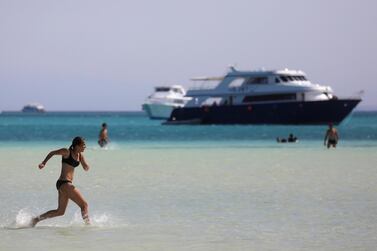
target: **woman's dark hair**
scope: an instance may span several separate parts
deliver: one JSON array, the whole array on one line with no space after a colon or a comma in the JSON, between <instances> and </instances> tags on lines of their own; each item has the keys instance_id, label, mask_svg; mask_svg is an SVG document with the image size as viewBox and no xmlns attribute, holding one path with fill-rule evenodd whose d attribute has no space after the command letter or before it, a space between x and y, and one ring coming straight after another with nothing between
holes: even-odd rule
<instances>
[{"instance_id":1,"label":"woman's dark hair","mask_svg":"<svg viewBox=\"0 0 377 251\"><path fill-rule=\"evenodd\" d=\"M79 136L75 137L72 141L72 143L70 147L70 150L74 150L74 147L78 145L80 145L84 143L84 138L83 138Z\"/></svg>"}]
</instances>

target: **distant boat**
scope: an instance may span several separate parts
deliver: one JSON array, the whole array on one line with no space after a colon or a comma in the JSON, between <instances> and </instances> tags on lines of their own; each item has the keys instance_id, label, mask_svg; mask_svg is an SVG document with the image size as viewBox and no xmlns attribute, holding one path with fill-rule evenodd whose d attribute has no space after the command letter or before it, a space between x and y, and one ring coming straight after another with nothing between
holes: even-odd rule
<instances>
[{"instance_id":1,"label":"distant boat","mask_svg":"<svg viewBox=\"0 0 377 251\"><path fill-rule=\"evenodd\" d=\"M182 86L178 85L174 85L170 86L163 86L155 87L155 92L147 98L145 103L142 105L142 109L146 112L151 119L167 119L170 117L171 113L174 108L182 107L192 98L185 97L186 92Z\"/></svg>"},{"instance_id":2,"label":"distant boat","mask_svg":"<svg viewBox=\"0 0 377 251\"><path fill-rule=\"evenodd\" d=\"M33 104L28 104L23 107L22 112L29 113L41 113L45 112L45 109L43 105L36 103L31 103Z\"/></svg>"}]
</instances>

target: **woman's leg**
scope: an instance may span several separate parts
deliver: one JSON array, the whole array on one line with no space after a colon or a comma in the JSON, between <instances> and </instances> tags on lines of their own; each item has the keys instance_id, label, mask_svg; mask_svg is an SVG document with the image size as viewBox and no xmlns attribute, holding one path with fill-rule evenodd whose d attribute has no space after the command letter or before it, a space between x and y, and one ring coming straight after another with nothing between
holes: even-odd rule
<instances>
[{"instance_id":1,"label":"woman's leg","mask_svg":"<svg viewBox=\"0 0 377 251\"><path fill-rule=\"evenodd\" d=\"M66 186L66 184L64 184L60 190L59 188L58 195L58 208L55 210L51 210L37 217L33 218L30 225L34 227L38 222L48 218L51 218L64 215L65 211L67 207L69 198L67 194L62 190L63 186Z\"/></svg>"},{"instance_id":2,"label":"woman's leg","mask_svg":"<svg viewBox=\"0 0 377 251\"><path fill-rule=\"evenodd\" d=\"M69 190L67 194L69 199L70 199L73 201L80 207L83 220L84 220L85 224L90 224L90 222L88 212L88 204L83 197L79 190L73 186L69 188Z\"/></svg>"}]
</instances>

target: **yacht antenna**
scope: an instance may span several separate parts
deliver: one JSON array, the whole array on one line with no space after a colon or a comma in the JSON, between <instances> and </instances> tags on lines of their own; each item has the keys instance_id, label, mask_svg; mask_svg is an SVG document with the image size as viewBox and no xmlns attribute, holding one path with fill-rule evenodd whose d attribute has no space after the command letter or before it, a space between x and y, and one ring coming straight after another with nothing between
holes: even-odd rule
<instances>
[{"instance_id":1,"label":"yacht antenna","mask_svg":"<svg viewBox=\"0 0 377 251\"><path fill-rule=\"evenodd\" d=\"M231 72L237 72L236 65L238 64L232 64L228 66Z\"/></svg>"}]
</instances>

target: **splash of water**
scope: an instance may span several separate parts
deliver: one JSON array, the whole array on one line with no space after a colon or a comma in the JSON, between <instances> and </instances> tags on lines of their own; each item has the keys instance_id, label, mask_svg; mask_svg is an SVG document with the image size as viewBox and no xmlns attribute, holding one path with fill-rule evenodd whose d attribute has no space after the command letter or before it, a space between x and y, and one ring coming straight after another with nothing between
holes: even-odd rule
<instances>
[{"instance_id":1,"label":"splash of water","mask_svg":"<svg viewBox=\"0 0 377 251\"><path fill-rule=\"evenodd\" d=\"M25 209L21 209L18 213L16 217L16 224L19 226L26 226L30 225L30 223L32 218L32 214Z\"/></svg>"},{"instance_id":2,"label":"splash of water","mask_svg":"<svg viewBox=\"0 0 377 251\"><path fill-rule=\"evenodd\" d=\"M105 213L95 213L91 215L90 216L91 226L98 227L113 227L117 224L115 224L115 220L109 214ZM79 226L84 224L81 214L80 210L76 211L70 223L71 226Z\"/></svg>"},{"instance_id":3,"label":"splash of water","mask_svg":"<svg viewBox=\"0 0 377 251\"><path fill-rule=\"evenodd\" d=\"M13 229L26 228L31 227L31 222L33 215L28 211L29 210L25 208L20 210L19 210L16 216L16 219L10 224L4 227L6 228Z\"/></svg>"},{"instance_id":4,"label":"splash of water","mask_svg":"<svg viewBox=\"0 0 377 251\"><path fill-rule=\"evenodd\" d=\"M90 220L91 222L90 227L110 228L119 227L124 227L129 224L123 224L119 225L119 222L113 217L107 213L94 213L90 215ZM27 228L31 227L31 221L34 215L27 208L23 208L17 212L16 218L12 223L2 226L3 227L9 229L18 229ZM84 222L82 218L80 210L77 210L73 216L72 220L67 224L58 224L52 220L48 223L47 220L37 226L48 227L80 227L85 226Z\"/></svg>"},{"instance_id":5,"label":"splash of water","mask_svg":"<svg viewBox=\"0 0 377 251\"><path fill-rule=\"evenodd\" d=\"M95 145L88 147L88 149L96 151L108 151L117 150L121 148L119 144L112 142L103 147L98 146L100 145Z\"/></svg>"}]
</instances>

